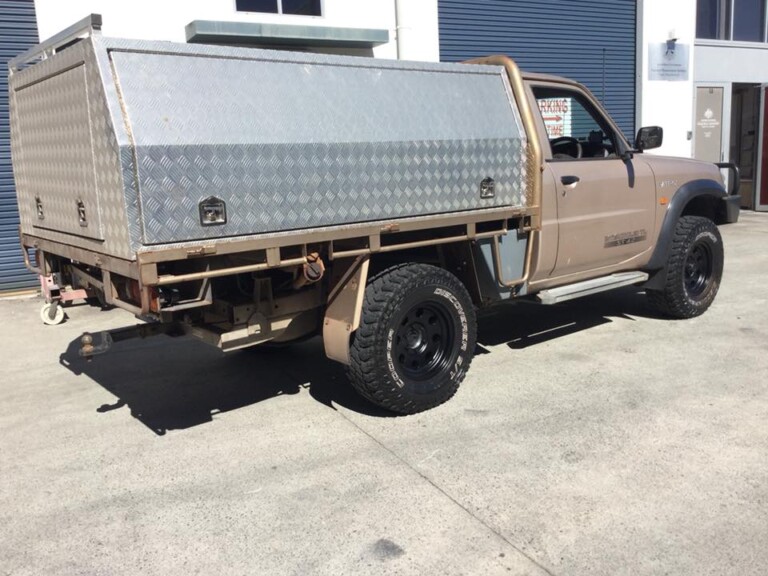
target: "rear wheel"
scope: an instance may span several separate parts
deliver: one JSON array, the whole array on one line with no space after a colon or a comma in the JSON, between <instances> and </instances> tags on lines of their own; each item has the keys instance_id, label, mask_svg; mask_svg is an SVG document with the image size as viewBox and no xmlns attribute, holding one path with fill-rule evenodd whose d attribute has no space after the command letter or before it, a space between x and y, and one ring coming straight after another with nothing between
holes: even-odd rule
<instances>
[{"instance_id":1,"label":"rear wheel","mask_svg":"<svg viewBox=\"0 0 768 576\"><path fill-rule=\"evenodd\" d=\"M465 375L473 356L476 339L476 320L474 308L466 289L455 276L437 267L421 264L405 264L388 269L373 278L366 288L360 327L354 334L350 349L349 379L356 390L373 403L398 413L407 414L423 411L443 403L454 395Z\"/></svg>"},{"instance_id":2,"label":"rear wheel","mask_svg":"<svg viewBox=\"0 0 768 576\"><path fill-rule=\"evenodd\" d=\"M655 291L648 290L649 303L659 312L677 318L689 318L697 316L705 312L713 302L719 289L723 268L724 256L722 240L717 226L710 219L694 216L683 216L677 223L667 265L666 280L663 290Z\"/></svg>"}]
</instances>

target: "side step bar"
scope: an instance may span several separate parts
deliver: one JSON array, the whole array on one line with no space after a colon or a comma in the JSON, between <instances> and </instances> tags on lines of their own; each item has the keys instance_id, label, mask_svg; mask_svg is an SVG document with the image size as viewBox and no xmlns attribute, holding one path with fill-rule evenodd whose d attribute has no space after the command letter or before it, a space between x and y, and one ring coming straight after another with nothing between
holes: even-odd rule
<instances>
[{"instance_id":1,"label":"side step bar","mask_svg":"<svg viewBox=\"0 0 768 576\"><path fill-rule=\"evenodd\" d=\"M636 284L647 281L649 277L648 273L635 271L620 273L545 290L538 293L538 298L543 305L551 305L613 289Z\"/></svg>"}]
</instances>

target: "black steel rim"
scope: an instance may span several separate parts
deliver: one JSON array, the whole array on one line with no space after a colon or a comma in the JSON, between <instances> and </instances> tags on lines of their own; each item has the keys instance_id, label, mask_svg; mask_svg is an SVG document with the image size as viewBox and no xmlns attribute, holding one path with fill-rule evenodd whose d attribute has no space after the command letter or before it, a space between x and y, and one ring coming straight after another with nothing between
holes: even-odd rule
<instances>
[{"instance_id":1,"label":"black steel rim","mask_svg":"<svg viewBox=\"0 0 768 576\"><path fill-rule=\"evenodd\" d=\"M707 288L713 271L713 255L709 246L706 243L700 242L695 244L689 252L685 261L684 274L684 282L686 290L689 296L695 299L703 294Z\"/></svg>"},{"instance_id":2,"label":"black steel rim","mask_svg":"<svg viewBox=\"0 0 768 576\"><path fill-rule=\"evenodd\" d=\"M421 382L432 379L450 366L455 357L455 330L453 318L448 309L442 302L430 300L421 302L411 308L401 317L396 329L393 344L392 353L394 362L401 375L409 379Z\"/></svg>"}]
</instances>

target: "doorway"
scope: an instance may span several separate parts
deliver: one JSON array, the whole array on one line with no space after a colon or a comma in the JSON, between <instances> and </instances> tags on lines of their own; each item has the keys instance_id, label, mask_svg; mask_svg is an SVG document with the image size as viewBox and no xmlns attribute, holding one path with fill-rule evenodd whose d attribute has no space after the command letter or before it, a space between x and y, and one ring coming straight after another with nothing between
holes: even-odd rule
<instances>
[{"instance_id":1,"label":"doorway","mask_svg":"<svg viewBox=\"0 0 768 576\"><path fill-rule=\"evenodd\" d=\"M730 143L729 154L730 160L739 167L741 174L741 189L742 207L748 209L754 209L759 168L758 151L760 144L761 88L759 84L734 84L732 91Z\"/></svg>"},{"instance_id":2,"label":"doorway","mask_svg":"<svg viewBox=\"0 0 768 576\"><path fill-rule=\"evenodd\" d=\"M755 196L755 209L761 211L768 211L768 131L766 123L768 120L768 84L762 84L759 89L760 94L759 103L760 110L758 140L757 165L757 193Z\"/></svg>"}]
</instances>

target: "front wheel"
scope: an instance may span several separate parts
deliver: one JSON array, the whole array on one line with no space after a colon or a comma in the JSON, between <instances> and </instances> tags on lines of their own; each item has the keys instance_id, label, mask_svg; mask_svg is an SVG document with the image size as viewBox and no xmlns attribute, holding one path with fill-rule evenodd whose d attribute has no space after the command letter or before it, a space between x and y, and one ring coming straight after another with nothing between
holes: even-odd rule
<instances>
[{"instance_id":1,"label":"front wheel","mask_svg":"<svg viewBox=\"0 0 768 576\"><path fill-rule=\"evenodd\" d=\"M353 386L360 394L377 405L402 414L421 412L443 403L455 394L467 371L473 356L476 339L476 316L469 294L457 278L445 270L425 264L405 264L388 269L374 277L366 287L360 326L354 334L350 348L350 363L348 375Z\"/></svg>"},{"instance_id":2,"label":"front wheel","mask_svg":"<svg viewBox=\"0 0 768 576\"><path fill-rule=\"evenodd\" d=\"M718 291L723 271L724 255L722 239L717 226L710 219L694 216L684 216L677 222L667 265L665 286L659 291L648 291L649 302L657 311L676 318L690 318L700 315L706 311L713 302Z\"/></svg>"}]
</instances>

